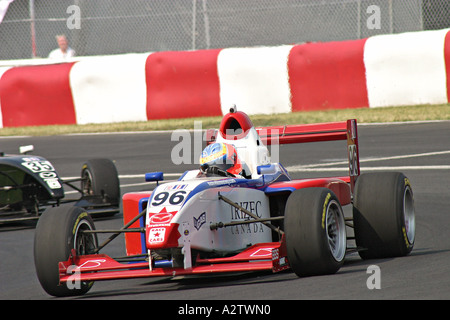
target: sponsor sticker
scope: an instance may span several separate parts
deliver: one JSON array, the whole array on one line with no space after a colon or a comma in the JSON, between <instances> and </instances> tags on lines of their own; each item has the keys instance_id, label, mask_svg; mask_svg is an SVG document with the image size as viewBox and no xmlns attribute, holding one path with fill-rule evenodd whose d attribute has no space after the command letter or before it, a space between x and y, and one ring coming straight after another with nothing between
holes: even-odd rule
<instances>
[{"instance_id":1,"label":"sponsor sticker","mask_svg":"<svg viewBox=\"0 0 450 320\"><path fill-rule=\"evenodd\" d=\"M164 212L160 212L162 213L157 213L152 215L150 218L150 223L153 224L169 224L173 216L172 213Z\"/></svg>"},{"instance_id":2,"label":"sponsor sticker","mask_svg":"<svg viewBox=\"0 0 450 320\"><path fill-rule=\"evenodd\" d=\"M164 241L165 237L165 233L166 229L164 228L151 228L149 232L149 243L153 244L154 243L159 243Z\"/></svg>"},{"instance_id":3,"label":"sponsor sticker","mask_svg":"<svg viewBox=\"0 0 450 320\"><path fill-rule=\"evenodd\" d=\"M193 219L194 227L197 229L195 230L199 230L201 227L206 221L206 212L204 212L197 218L193 217Z\"/></svg>"}]
</instances>

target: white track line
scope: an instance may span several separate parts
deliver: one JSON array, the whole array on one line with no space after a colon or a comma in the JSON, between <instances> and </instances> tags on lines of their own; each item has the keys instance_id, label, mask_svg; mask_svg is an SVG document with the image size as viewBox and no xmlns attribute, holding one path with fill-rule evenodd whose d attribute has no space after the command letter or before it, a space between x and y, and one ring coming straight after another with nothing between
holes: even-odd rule
<instances>
[{"instance_id":1,"label":"white track line","mask_svg":"<svg viewBox=\"0 0 450 320\"><path fill-rule=\"evenodd\" d=\"M348 167L334 167L338 165L347 165L349 161L336 161L338 162L323 163L304 165L295 165L286 167L288 172L331 172L348 171ZM413 170L450 170L450 165L430 165L424 166L418 165L416 166L361 166L361 171L387 171L394 170L392 171ZM360 159L360 163L374 162L381 161L404 159L420 157L432 156L450 154L450 150L441 151L404 155L380 157L372 158ZM145 179L145 174L129 174L127 175L119 175L119 179L123 180L128 179ZM141 183L121 184L121 188L140 186L155 184L153 182L139 182ZM178 177L182 175L182 173L164 173L164 177ZM63 180L79 178L77 177L64 177ZM66 194L77 193L77 191L67 191ZM176 180L164 180L164 182L170 182Z\"/></svg>"},{"instance_id":2,"label":"white track line","mask_svg":"<svg viewBox=\"0 0 450 320\"><path fill-rule=\"evenodd\" d=\"M326 167L340 165L347 165L349 161L337 161L339 162L334 162L318 164L286 166L287 172L295 172L334 171L348 170L348 168L333 167L329 168L323 168ZM361 170L371 170L375 171L388 170L446 170L450 169L450 165L431 165L429 166L361 166ZM404 159L410 158L432 156L450 154L450 150L445 151L440 151L414 154L406 155L392 156L360 159L360 163L374 162L381 161Z\"/></svg>"},{"instance_id":3,"label":"white track line","mask_svg":"<svg viewBox=\"0 0 450 320\"><path fill-rule=\"evenodd\" d=\"M387 171L394 170L392 171L411 170L450 170L450 165L437 165L435 166L386 166L366 167L362 166L360 171ZM343 171L347 171L350 169L347 167L341 167L319 168L304 168L298 167L294 169L287 167L288 172L332 172Z\"/></svg>"}]
</instances>

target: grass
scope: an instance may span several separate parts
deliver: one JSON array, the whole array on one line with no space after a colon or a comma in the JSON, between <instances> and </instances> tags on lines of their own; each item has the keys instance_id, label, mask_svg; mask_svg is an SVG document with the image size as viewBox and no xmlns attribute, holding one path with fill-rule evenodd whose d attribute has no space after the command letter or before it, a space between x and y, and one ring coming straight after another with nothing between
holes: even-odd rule
<instances>
[{"instance_id":1,"label":"grass","mask_svg":"<svg viewBox=\"0 0 450 320\"><path fill-rule=\"evenodd\" d=\"M407 106L394 107L350 109L319 111L297 112L286 114L258 115L251 115L250 118L255 126L269 126L291 124L299 124L342 121L353 118L357 119L359 123L393 122L414 121L439 120L450 120L450 104L443 104L439 105L429 105ZM106 124L69 125L37 126L10 128L4 128L0 129L0 136L39 136L58 135L78 133L95 133L118 132L145 131L155 131L181 129L194 129L194 121L201 121L201 129L218 128L222 117L203 117L201 118L178 119L164 120L154 120L138 122L125 122Z\"/></svg>"}]
</instances>

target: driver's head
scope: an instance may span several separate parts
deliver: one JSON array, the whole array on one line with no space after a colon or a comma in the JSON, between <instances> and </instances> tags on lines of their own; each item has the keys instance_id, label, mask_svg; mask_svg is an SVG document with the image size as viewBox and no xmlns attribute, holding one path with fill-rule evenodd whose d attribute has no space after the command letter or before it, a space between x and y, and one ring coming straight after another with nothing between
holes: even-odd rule
<instances>
[{"instance_id":1,"label":"driver's head","mask_svg":"<svg viewBox=\"0 0 450 320\"><path fill-rule=\"evenodd\" d=\"M223 171L233 174L239 174L242 170L242 166L235 149L231 144L221 143L214 143L207 146L203 151L200 157L200 168L204 171L208 167L216 167Z\"/></svg>"}]
</instances>

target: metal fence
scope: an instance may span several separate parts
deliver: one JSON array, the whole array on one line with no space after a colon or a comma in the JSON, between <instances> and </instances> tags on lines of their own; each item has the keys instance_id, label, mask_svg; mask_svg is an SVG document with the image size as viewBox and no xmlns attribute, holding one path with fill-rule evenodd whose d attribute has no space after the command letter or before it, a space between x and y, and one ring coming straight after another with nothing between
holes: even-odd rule
<instances>
[{"instance_id":1,"label":"metal fence","mask_svg":"<svg viewBox=\"0 0 450 320\"><path fill-rule=\"evenodd\" d=\"M364 38L372 35L445 28L450 27L450 1L446 0L114 0L14 0L9 5L0 26L0 60L45 57L57 46L55 35L65 34L78 55L104 55L134 52L144 52L254 46L267 46L300 43L310 41L330 41ZM12 0L0 0L0 9Z\"/></svg>"}]
</instances>

